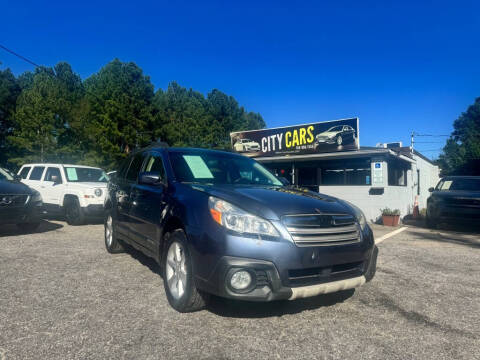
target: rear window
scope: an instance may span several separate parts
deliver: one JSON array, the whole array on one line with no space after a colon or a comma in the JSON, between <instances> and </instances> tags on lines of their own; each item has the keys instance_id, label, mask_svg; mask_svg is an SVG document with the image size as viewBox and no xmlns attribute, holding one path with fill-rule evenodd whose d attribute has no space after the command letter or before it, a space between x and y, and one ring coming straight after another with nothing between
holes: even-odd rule
<instances>
[{"instance_id":1,"label":"rear window","mask_svg":"<svg viewBox=\"0 0 480 360\"><path fill-rule=\"evenodd\" d=\"M30 175L30 180L41 180L42 175L44 171L45 167L41 166L35 166L32 171Z\"/></svg>"},{"instance_id":2,"label":"rear window","mask_svg":"<svg viewBox=\"0 0 480 360\"><path fill-rule=\"evenodd\" d=\"M31 168L32 167L23 167L19 175L20 175L22 179L26 179Z\"/></svg>"}]
</instances>

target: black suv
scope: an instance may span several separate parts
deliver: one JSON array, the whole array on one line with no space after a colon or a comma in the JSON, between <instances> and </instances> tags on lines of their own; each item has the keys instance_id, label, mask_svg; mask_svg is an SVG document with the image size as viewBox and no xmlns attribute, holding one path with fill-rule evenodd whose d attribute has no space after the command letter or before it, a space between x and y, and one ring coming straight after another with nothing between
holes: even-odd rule
<instances>
[{"instance_id":1,"label":"black suv","mask_svg":"<svg viewBox=\"0 0 480 360\"><path fill-rule=\"evenodd\" d=\"M165 290L170 304L177 310L183 312L197 310L204 306L210 294L231 298L258 301L300 298L355 288L372 279L375 273L377 253L372 232L362 212L352 204L329 196L287 186L256 161L241 155L219 151L183 148L150 147L134 154L127 159L109 183L105 207L105 245L110 253L122 252L124 242L157 260L161 266Z\"/></svg>"},{"instance_id":2,"label":"black suv","mask_svg":"<svg viewBox=\"0 0 480 360\"><path fill-rule=\"evenodd\" d=\"M39 192L30 188L26 185L20 182L18 178L6 169L0 168L0 224L17 224L20 229L26 231L33 231L39 226L43 205L41 196Z\"/></svg>"},{"instance_id":3,"label":"black suv","mask_svg":"<svg viewBox=\"0 0 480 360\"><path fill-rule=\"evenodd\" d=\"M478 222L480 219L480 176L449 176L441 179L435 188L430 188L431 195L427 200L427 205L426 222L428 226L434 228L441 222Z\"/></svg>"}]
</instances>

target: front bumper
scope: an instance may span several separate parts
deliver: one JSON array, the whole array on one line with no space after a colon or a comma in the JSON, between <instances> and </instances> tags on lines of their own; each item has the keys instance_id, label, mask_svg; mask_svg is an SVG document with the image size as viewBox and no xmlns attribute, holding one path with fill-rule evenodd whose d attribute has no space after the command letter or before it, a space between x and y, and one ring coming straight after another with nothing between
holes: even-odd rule
<instances>
[{"instance_id":1,"label":"front bumper","mask_svg":"<svg viewBox=\"0 0 480 360\"><path fill-rule=\"evenodd\" d=\"M104 216L104 208L103 204L90 204L83 208L83 209L85 216L95 218L100 218Z\"/></svg>"},{"instance_id":2,"label":"front bumper","mask_svg":"<svg viewBox=\"0 0 480 360\"><path fill-rule=\"evenodd\" d=\"M39 222L41 218L43 211L43 205L42 201L37 201L39 202L29 203L24 206L18 207L8 208L10 207L0 208L0 224L9 224L32 223Z\"/></svg>"},{"instance_id":3,"label":"front bumper","mask_svg":"<svg viewBox=\"0 0 480 360\"><path fill-rule=\"evenodd\" d=\"M211 257L206 269L204 265L206 254L197 254L196 249L192 251L196 276L195 280L197 287L204 291L223 297L255 301L290 300L305 297L309 297L354 288L362 285L374 277L378 250L374 245L373 236L369 228L362 236L362 241L356 244L309 247L298 247L288 240L270 241L237 237L232 235L228 235L223 248L226 255L220 256L215 262L215 256ZM232 273L239 269L248 271L253 279L253 283L246 292L238 292L233 290L229 284Z\"/></svg>"},{"instance_id":4,"label":"front bumper","mask_svg":"<svg viewBox=\"0 0 480 360\"><path fill-rule=\"evenodd\" d=\"M336 142L335 138L321 138L316 140L316 142L319 144L332 144L336 143Z\"/></svg>"}]
</instances>

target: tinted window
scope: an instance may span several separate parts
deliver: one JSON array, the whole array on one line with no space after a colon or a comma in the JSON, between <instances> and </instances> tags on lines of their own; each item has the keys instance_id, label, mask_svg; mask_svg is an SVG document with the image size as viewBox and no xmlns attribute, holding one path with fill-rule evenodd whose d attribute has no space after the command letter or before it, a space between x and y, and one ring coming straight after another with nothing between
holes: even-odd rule
<instances>
[{"instance_id":1,"label":"tinted window","mask_svg":"<svg viewBox=\"0 0 480 360\"><path fill-rule=\"evenodd\" d=\"M44 180L45 181L53 181L51 177L56 176L58 180L58 181L62 182L61 176L59 168L53 167L48 167L46 173Z\"/></svg>"},{"instance_id":2,"label":"tinted window","mask_svg":"<svg viewBox=\"0 0 480 360\"><path fill-rule=\"evenodd\" d=\"M139 154L135 155L127 173L126 179L130 181L136 181L141 167L143 162L143 158L142 154Z\"/></svg>"},{"instance_id":3,"label":"tinted window","mask_svg":"<svg viewBox=\"0 0 480 360\"><path fill-rule=\"evenodd\" d=\"M116 175L116 178L122 179L125 178L126 173L130 164L133 158L129 157L127 159L123 160L118 171Z\"/></svg>"},{"instance_id":4,"label":"tinted window","mask_svg":"<svg viewBox=\"0 0 480 360\"><path fill-rule=\"evenodd\" d=\"M160 155L150 155L146 163L145 170L143 171L150 172L151 172L159 174L161 180L165 180L165 173L163 163L163 161Z\"/></svg>"},{"instance_id":5,"label":"tinted window","mask_svg":"<svg viewBox=\"0 0 480 360\"><path fill-rule=\"evenodd\" d=\"M44 171L45 167L41 166L38 166L34 167L30 175L30 180L40 180Z\"/></svg>"},{"instance_id":6,"label":"tinted window","mask_svg":"<svg viewBox=\"0 0 480 360\"><path fill-rule=\"evenodd\" d=\"M0 180L7 180L11 181L14 180L14 176L6 169L0 168Z\"/></svg>"},{"instance_id":7,"label":"tinted window","mask_svg":"<svg viewBox=\"0 0 480 360\"><path fill-rule=\"evenodd\" d=\"M32 167L23 167L21 171L19 175L20 175L22 179L26 179L31 168Z\"/></svg>"}]
</instances>

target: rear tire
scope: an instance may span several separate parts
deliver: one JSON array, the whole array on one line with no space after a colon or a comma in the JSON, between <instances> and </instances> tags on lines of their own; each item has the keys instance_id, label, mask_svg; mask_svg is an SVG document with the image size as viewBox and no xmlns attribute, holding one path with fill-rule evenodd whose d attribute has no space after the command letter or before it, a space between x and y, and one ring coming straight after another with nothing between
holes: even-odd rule
<instances>
[{"instance_id":1,"label":"rear tire","mask_svg":"<svg viewBox=\"0 0 480 360\"><path fill-rule=\"evenodd\" d=\"M343 136L339 135L336 140L336 142L338 146L342 145L343 141L342 137Z\"/></svg>"},{"instance_id":2,"label":"rear tire","mask_svg":"<svg viewBox=\"0 0 480 360\"><path fill-rule=\"evenodd\" d=\"M106 212L104 223L104 234L106 250L112 254L120 253L124 252L124 248L122 243L118 240L116 232L116 226L114 218L112 214L111 210Z\"/></svg>"},{"instance_id":3,"label":"rear tire","mask_svg":"<svg viewBox=\"0 0 480 360\"><path fill-rule=\"evenodd\" d=\"M166 247L163 253L162 268L162 273L165 291L170 305L176 310L180 312L191 312L200 310L204 308L208 302L210 296L197 289L194 282L193 269L189 252L186 235L183 230L178 229L166 235Z\"/></svg>"},{"instance_id":4,"label":"rear tire","mask_svg":"<svg viewBox=\"0 0 480 360\"><path fill-rule=\"evenodd\" d=\"M65 210L65 214L66 220L69 225L71 225L75 226L84 224L85 220L85 218L84 214L77 197L75 197L67 200L65 206L64 204Z\"/></svg>"},{"instance_id":5,"label":"rear tire","mask_svg":"<svg viewBox=\"0 0 480 360\"><path fill-rule=\"evenodd\" d=\"M425 222L427 227L432 229L436 229L437 227L437 223L428 215L428 211L425 218Z\"/></svg>"}]
</instances>

